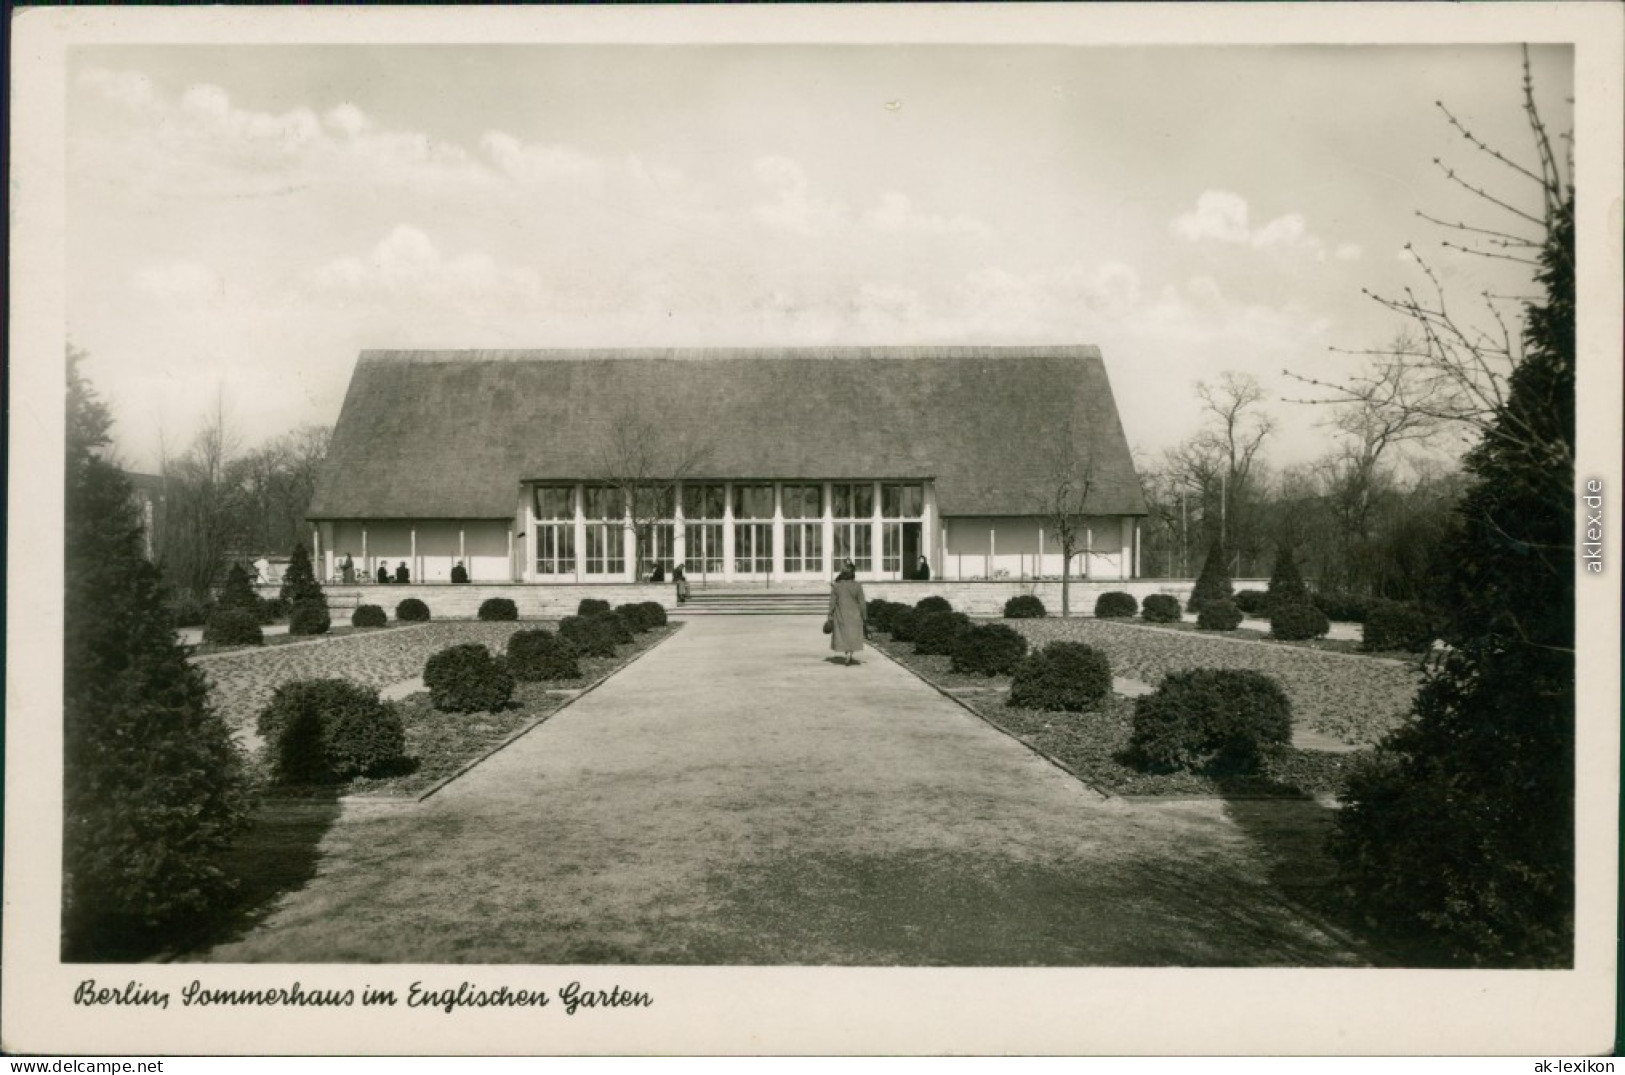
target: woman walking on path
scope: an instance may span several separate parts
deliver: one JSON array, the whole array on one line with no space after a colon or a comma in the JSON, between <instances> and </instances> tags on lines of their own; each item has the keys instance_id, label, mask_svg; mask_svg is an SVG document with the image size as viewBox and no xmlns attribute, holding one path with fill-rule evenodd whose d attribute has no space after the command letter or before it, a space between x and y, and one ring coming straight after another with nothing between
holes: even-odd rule
<instances>
[{"instance_id":1,"label":"woman walking on path","mask_svg":"<svg viewBox=\"0 0 1625 1075\"><path fill-rule=\"evenodd\" d=\"M690 587L685 575L683 565L679 564L674 567L673 574L673 580L675 584L677 604L684 604L690 596Z\"/></svg>"},{"instance_id":2,"label":"woman walking on path","mask_svg":"<svg viewBox=\"0 0 1625 1075\"><path fill-rule=\"evenodd\" d=\"M849 560L833 582L829 610L829 619L831 626L831 647L833 651L845 653L847 665L853 664L853 653L863 650L866 631L866 607L863 589L855 579L855 566Z\"/></svg>"}]
</instances>

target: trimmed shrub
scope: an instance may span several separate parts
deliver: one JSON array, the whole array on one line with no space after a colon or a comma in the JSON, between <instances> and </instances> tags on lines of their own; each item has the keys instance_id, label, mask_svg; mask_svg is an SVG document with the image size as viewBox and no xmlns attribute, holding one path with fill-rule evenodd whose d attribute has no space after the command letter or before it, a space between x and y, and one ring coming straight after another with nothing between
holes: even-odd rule
<instances>
[{"instance_id":1,"label":"trimmed shrub","mask_svg":"<svg viewBox=\"0 0 1625 1075\"><path fill-rule=\"evenodd\" d=\"M1247 616L1256 617L1267 617L1270 600L1269 596L1265 591L1253 590L1244 590L1236 593L1233 600L1235 605Z\"/></svg>"},{"instance_id":2,"label":"trimmed shrub","mask_svg":"<svg viewBox=\"0 0 1625 1075\"><path fill-rule=\"evenodd\" d=\"M1329 630L1329 622L1326 616L1314 606L1305 604L1295 605L1290 604L1273 607L1270 617L1272 637L1281 640L1305 640L1323 637Z\"/></svg>"},{"instance_id":3,"label":"trimmed shrub","mask_svg":"<svg viewBox=\"0 0 1625 1075\"><path fill-rule=\"evenodd\" d=\"M253 614L257 618L261 613L261 601L251 583L247 572L241 564L233 562L228 569L225 580L216 602L217 608L239 610Z\"/></svg>"},{"instance_id":4,"label":"trimmed shrub","mask_svg":"<svg viewBox=\"0 0 1625 1075\"><path fill-rule=\"evenodd\" d=\"M517 631L509 638L506 649L507 666L514 679L522 681L562 680L578 678L581 673L575 650L567 640L545 629L536 628Z\"/></svg>"},{"instance_id":5,"label":"trimmed shrub","mask_svg":"<svg viewBox=\"0 0 1625 1075\"><path fill-rule=\"evenodd\" d=\"M606 600L590 598L582 598L578 604L577 615L583 617L608 613L612 610L610 603Z\"/></svg>"},{"instance_id":6,"label":"trimmed shrub","mask_svg":"<svg viewBox=\"0 0 1625 1075\"><path fill-rule=\"evenodd\" d=\"M1336 591L1312 593L1310 602L1331 620L1346 622L1364 623L1373 599L1363 595Z\"/></svg>"},{"instance_id":7,"label":"trimmed shrub","mask_svg":"<svg viewBox=\"0 0 1625 1075\"><path fill-rule=\"evenodd\" d=\"M1003 613L1004 618L1043 618L1047 616L1047 611L1042 601L1036 595L1022 594L1013 597L1007 600L1004 606Z\"/></svg>"},{"instance_id":8,"label":"trimmed shrub","mask_svg":"<svg viewBox=\"0 0 1625 1075\"><path fill-rule=\"evenodd\" d=\"M396 610L396 619L401 622L412 623L430 621L430 611L428 607L420 598L407 598L398 604Z\"/></svg>"},{"instance_id":9,"label":"trimmed shrub","mask_svg":"<svg viewBox=\"0 0 1625 1075\"><path fill-rule=\"evenodd\" d=\"M646 610L640 605L628 603L617 606L612 610L612 614L623 621L630 631L636 634L649 630L653 625L649 620Z\"/></svg>"},{"instance_id":10,"label":"trimmed shrub","mask_svg":"<svg viewBox=\"0 0 1625 1075\"><path fill-rule=\"evenodd\" d=\"M256 614L243 608L219 608L210 616L204 628L203 641L208 644L224 646L263 645L263 634Z\"/></svg>"},{"instance_id":11,"label":"trimmed shrub","mask_svg":"<svg viewBox=\"0 0 1625 1075\"><path fill-rule=\"evenodd\" d=\"M519 618L516 604L512 599L503 597L491 597L482 602L478 610L477 617L480 621L493 622L502 622L515 621Z\"/></svg>"},{"instance_id":12,"label":"trimmed shrub","mask_svg":"<svg viewBox=\"0 0 1625 1075\"><path fill-rule=\"evenodd\" d=\"M311 602L295 605L289 617L289 635L317 635L327 633L331 626L331 617L325 603Z\"/></svg>"},{"instance_id":13,"label":"trimmed shrub","mask_svg":"<svg viewBox=\"0 0 1625 1075\"><path fill-rule=\"evenodd\" d=\"M273 778L280 783L328 783L383 772L401 761L405 747L404 729L394 705L380 700L377 690L340 679L313 679L289 682L277 688L269 705L258 715L257 729L269 747Z\"/></svg>"},{"instance_id":14,"label":"trimmed shrub","mask_svg":"<svg viewBox=\"0 0 1625 1075\"><path fill-rule=\"evenodd\" d=\"M569 616L560 621L559 634L578 655L596 657L614 657L616 650L616 632L612 629L606 630L601 624L602 616Z\"/></svg>"},{"instance_id":15,"label":"trimmed shrub","mask_svg":"<svg viewBox=\"0 0 1625 1075\"><path fill-rule=\"evenodd\" d=\"M1104 654L1085 644L1072 642L1054 642L1025 657L1014 670L1009 698L1010 704L1029 709L1082 712L1092 708L1104 700L1111 690L1112 679L1109 661Z\"/></svg>"},{"instance_id":16,"label":"trimmed shrub","mask_svg":"<svg viewBox=\"0 0 1625 1075\"><path fill-rule=\"evenodd\" d=\"M326 597L314 573L308 552L302 543L297 543L293 549L288 566L284 574L279 595L285 606L292 611L302 604L317 603L326 608Z\"/></svg>"},{"instance_id":17,"label":"trimmed shrub","mask_svg":"<svg viewBox=\"0 0 1625 1075\"><path fill-rule=\"evenodd\" d=\"M1232 601L1211 601L1204 604L1197 618L1197 625L1200 630L1223 631L1233 630L1241 624L1243 617L1242 610Z\"/></svg>"},{"instance_id":18,"label":"trimmed shrub","mask_svg":"<svg viewBox=\"0 0 1625 1075\"><path fill-rule=\"evenodd\" d=\"M205 626L211 611L210 606L187 594L172 596L166 604L165 608L175 627L196 627Z\"/></svg>"},{"instance_id":19,"label":"trimmed shrub","mask_svg":"<svg viewBox=\"0 0 1625 1075\"><path fill-rule=\"evenodd\" d=\"M363 604L354 609L351 619L352 626L360 628L378 628L387 626L387 615L379 605Z\"/></svg>"},{"instance_id":20,"label":"trimmed shrub","mask_svg":"<svg viewBox=\"0 0 1625 1075\"><path fill-rule=\"evenodd\" d=\"M921 615L912 606L900 605L894 609L889 618L890 634L894 640L905 642L912 642L915 638L915 630Z\"/></svg>"},{"instance_id":21,"label":"trimmed shrub","mask_svg":"<svg viewBox=\"0 0 1625 1075\"><path fill-rule=\"evenodd\" d=\"M1367 651L1397 650L1417 653L1429 651L1435 635L1431 619L1425 610L1415 605L1397 602L1378 601L1371 604L1364 623L1361 649Z\"/></svg>"},{"instance_id":22,"label":"trimmed shrub","mask_svg":"<svg viewBox=\"0 0 1625 1075\"><path fill-rule=\"evenodd\" d=\"M505 666L505 662L493 657L484 645L477 643L466 643L449 647L431 656L425 665L423 679L430 692L432 706L442 712L468 712L501 709L510 700L514 687L514 679Z\"/></svg>"},{"instance_id":23,"label":"trimmed shrub","mask_svg":"<svg viewBox=\"0 0 1625 1075\"><path fill-rule=\"evenodd\" d=\"M952 605L947 599L937 595L926 596L914 604L915 611L922 614L932 612L953 612Z\"/></svg>"},{"instance_id":24,"label":"trimmed shrub","mask_svg":"<svg viewBox=\"0 0 1625 1075\"><path fill-rule=\"evenodd\" d=\"M913 611L909 606L883 599L874 599L869 601L866 610L866 620L872 630L893 634L893 620L899 612L904 610Z\"/></svg>"},{"instance_id":25,"label":"trimmed shrub","mask_svg":"<svg viewBox=\"0 0 1625 1075\"><path fill-rule=\"evenodd\" d=\"M272 623L287 617L290 609L280 597L261 599L260 603L259 612L262 623Z\"/></svg>"},{"instance_id":26,"label":"trimmed shrub","mask_svg":"<svg viewBox=\"0 0 1625 1075\"><path fill-rule=\"evenodd\" d=\"M1303 580L1291 548L1283 545L1279 548L1268 585L1268 598L1271 606L1286 604L1310 604L1310 594Z\"/></svg>"},{"instance_id":27,"label":"trimmed shrub","mask_svg":"<svg viewBox=\"0 0 1625 1075\"><path fill-rule=\"evenodd\" d=\"M666 626L669 622L666 608L659 601L646 601L638 603L637 607L643 610L645 621L651 629Z\"/></svg>"},{"instance_id":28,"label":"trimmed shrub","mask_svg":"<svg viewBox=\"0 0 1625 1075\"><path fill-rule=\"evenodd\" d=\"M1168 673L1154 692L1136 699L1129 750L1145 768L1164 771L1181 770L1214 774L1253 772L1266 757L1289 744L1291 733L1291 704L1275 680L1251 669L1198 669Z\"/></svg>"},{"instance_id":29,"label":"trimmed shrub","mask_svg":"<svg viewBox=\"0 0 1625 1075\"><path fill-rule=\"evenodd\" d=\"M952 659L952 670L956 673L991 676L1011 674L1029 649L1027 639L1017 631L1005 625L994 623L973 626L954 640L950 652Z\"/></svg>"},{"instance_id":30,"label":"trimmed shrub","mask_svg":"<svg viewBox=\"0 0 1625 1075\"><path fill-rule=\"evenodd\" d=\"M1187 605L1187 611L1199 613L1206 601L1231 600L1233 594L1232 582L1229 573L1227 552L1218 541L1211 545Z\"/></svg>"},{"instance_id":31,"label":"trimmed shrub","mask_svg":"<svg viewBox=\"0 0 1625 1075\"><path fill-rule=\"evenodd\" d=\"M1142 618L1148 622L1159 623L1176 623L1182 620L1179 598L1166 594L1152 594L1145 597L1141 610Z\"/></svg>"},{"instance_id":32,"label":"trimmed shrub","mask_svg":"<svg viewBox=\"0 0 1625 1075\"><path fill-rule=\"evenodd\" d=\"M957 638L971 629L972 625L969 617L962 613L950 611L930 611L923 613L917 613L913 633L915 652L924 655L947 655L951 653L953 645Z\"/></svg>"},{"instance_id":33,"label":"trimmed shrub","mask_svg":"<svg viewBox=\"0 0 1625 1075\"><path fill-rule=\"evenodd\" d=\"M1138 611L1138 603L1132 594L1119 591L1113 591L1100 594L1095 604L1094 615L1098 618L1122 618L1135 616Z\"/></svg>"}]
</instances>

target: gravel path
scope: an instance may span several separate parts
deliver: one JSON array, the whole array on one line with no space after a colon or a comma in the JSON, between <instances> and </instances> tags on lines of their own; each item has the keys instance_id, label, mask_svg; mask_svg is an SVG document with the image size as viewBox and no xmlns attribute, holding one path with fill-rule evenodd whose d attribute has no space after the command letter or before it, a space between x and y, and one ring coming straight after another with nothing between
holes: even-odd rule
<instances>
[{"instance_id":1,"label":"gravel path","mask_svg":"<svg viewBox=\"0 0 1625 1075\"><path fill-rule=\"evenodd\" d=\"M1308 910L1302 894L1326 883L1317 854L1331 811L1312 802L1132 804L1104 799L874 652L854 668L832 663L825 641L806 617L702 617L419 807L382 809L346 804L311 849L312 874L280 898L249 933L202 956L223 962L577 963L971 966L1349 965L1366 961L1361 949Z\"/></svg>"},{"instance_id":2,"label":"gravel path","mask_svg":"<svg viewBox=\"0 0 1625 1075\"><path fill-rule=\"evenodd\" d=\"M253 730L257 716L279 685L296 679L338 677L380 688L420 675L429 656L452 644L479 641L498 653L514 631L537 623L448 621L317 640L312 643L258 648L194 658L211 683L211 697L247 749L257 750L261 742Z\"/></svg>"},{"instance_id":3,"label":"gravel path","mask_svg":"<svg viewBox=\"0 0 1625 1075\"><path fill-rule=\"evenodd\" d=\"M1114 674L1129 677L1156 686L1169 671L1203 668L1228 668L1258 670L1275 678L1292 701L1295 721L1322 735L1350 744L1372 743L1406 720L1421 677L1408 663L1259 642L1237 640L1082 618L1010 620L1001 621L1023 633L1034 646L1060 640L1081 641L1107 654Z\"/></svg>"}]
</instances>

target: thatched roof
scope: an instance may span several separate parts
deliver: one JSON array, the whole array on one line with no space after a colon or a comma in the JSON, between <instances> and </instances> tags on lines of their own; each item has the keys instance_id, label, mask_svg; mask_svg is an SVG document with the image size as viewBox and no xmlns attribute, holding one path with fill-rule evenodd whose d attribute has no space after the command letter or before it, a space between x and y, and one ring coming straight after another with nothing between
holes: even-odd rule
<instances>
[{"instance_id":1,"label":"thatched roof","mask_svg":"<svg viewBox=\"0 0 1625 1075\"><path fill-rule=\"evenodd\" d=\"M934 479L944 516L1038 514L1056 455L1093 459L1092 514L1145 514L1145 508L1101 357L1094 347L901 347L696 350L366 351L358 360L309 516L322 519L511 518L524 480L581 480L603 477L601 462L619 427L653 421L669 444L709 442L710 454L693 477L725 479Z\"/></svg>"}]
</instances>

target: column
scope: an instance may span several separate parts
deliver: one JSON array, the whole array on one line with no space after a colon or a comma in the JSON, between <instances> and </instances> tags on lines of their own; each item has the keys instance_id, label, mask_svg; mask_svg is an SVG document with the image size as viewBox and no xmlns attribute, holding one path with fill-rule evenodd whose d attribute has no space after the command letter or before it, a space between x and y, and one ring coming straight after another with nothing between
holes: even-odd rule
<instances>
[{"instance_id":1,"label":"column","mask_svg":"<svg viewBox=\"0 0 1625 1075\"><path fill-rule=\"evenodd\" d=\"M371 582L376 577L368 558L368 531L364 524L361 529L361 539L362 551L361 570L365 577L364 581Z\"/></svg>"},{"instance_id":2,"label":"column","mask_svg":"<svg viewBox=\"0 0 1625 1075\"><path fill-rule=\"evenodd\" d=\"M418 561L416 547L416 527L414 522L410 529L410 553L409 560L411 581L415 583L422 581L421 567Z\"/></svg>"},{"instance_id":3,"label":"column","mask_svg":"<svg viewBox=\"0 0 1625 1075\"><path fill-rule=\"evenodd\" d=\"M637 561L637 536L633 524L630 500L624 506L622 526L622 540L625 569L622 581L637 582L639 577L641 568Z\"/></svg>"},{"instance_id":4,"label":"column","mask_svg":"<svg viewBox=\"0 0 1625 1075\"><path fill-rule=\"evenodd\" d=\"M822 576L826 579L831 578L835 572L834 567L833 539L835 526L833 520L833 483L825 482L822 486L822 555L821 562Z\"/></svg>"},{"instance_id":5,"label":"column","mask_svg":"<svg viewBox=\"0 0 1625 1075\"><path fill-rule=\"evenodd\" d=\"M879 482L871 482L872 498L870 561L867 565L859 564L858 569L863 570L867 567L876 579L884 577L884 536L882 494Z\"/></svg>"},{"instance_id":6,"label":"column","mask_svg":"<svg viewBox=\"0 0 1625 1075\"><path fill-rule=\"evenodd\" d=\"M513 564L514 544L514 525L510 522L507 527L507 537L508 559L510 567L510 582L513 578L515 573Z\"/></svg>"},{"instance_id":7,"label":"column","mask_svg":"<svg viewBox=\"0 0 1625 1075\"><path fill-rule=\"evenodd\" d=\"M539 542L538 529L538 520L534 513L535 503L534 496L529 496L522 508L521 518L527 521L526 531L525 564L517 574L520 580L531 583L539 582L536 570L537 551ZM473 582L472 571L470 577Z\"/></svg>"},{"instance_id":8,"label":"column","mask_svg":"<svg viewBox=\"0 0 1625 1075\"><path fill-rule=\"evenodd\" d=\"M734 566L735 546L734 537L732 483L724 483L724 509L722 527L722 557L723 581L730 581L734 580Z\"/></svg>"},{"instance_id":9,"label":"column","mask_svg":"<svg viewBox=\"0 0 1625 1075\"><path fill-rule=\"evenodd\" d=\"M922 512L920 546L920 555L925 556L930 563L933 579L941 578L941 563L934 554L937 543L933 539L935 535L935 496L933 483L928 480L922 483ZM906 565L912 567L916 565Z\"/></svg>"},{"instance_id":10,"label":"column","mask_svg":"<svg viewBox=\"0 0 1625 1075\"><path fill-rule=\"evenodd\" d=\"M1132 577L1132 566L1134 543L1134 525L1133 518L1125 515L1121 520L1122 548L1120 559L1120 568L1119 577L1125 579Z\"/></svg>"},{"instance_id":11,"label":"column","mask_svg":"<svg viewBox=\"0 0 1625 1075\"><path fill-rule=\"evenodd\" d=\"M773 512L771 526L772 553L770 578L782 578L784 574L784 552L785 548L784 523L782 508L782 483L774 482L773 487Z\"/></svg>"},{"instance_id":12,"label":"column","mask_svg":"<svg viewBox=\"0 0 1625 1075\"><path fill-rule=\"evenodd\" d=\"M574 564L574 578L577 583L583 582L583 569L586 552L586 525L584 513L584 488L580 485L572 486L573 524L575 551Z\"/></svg>"},{"instance_id":13,"label":"column","mask_svg":"<svg viewBox=\"0 0 1625 1075\"><path fill-rule=\"evenodd\" d=\"M674 565L685 565L685 576L687 573L686 563L687 553L686 518L682 503L684 487L680 482L674 495L673 539L672 556Z\"/></svg>"}]
</instances>

